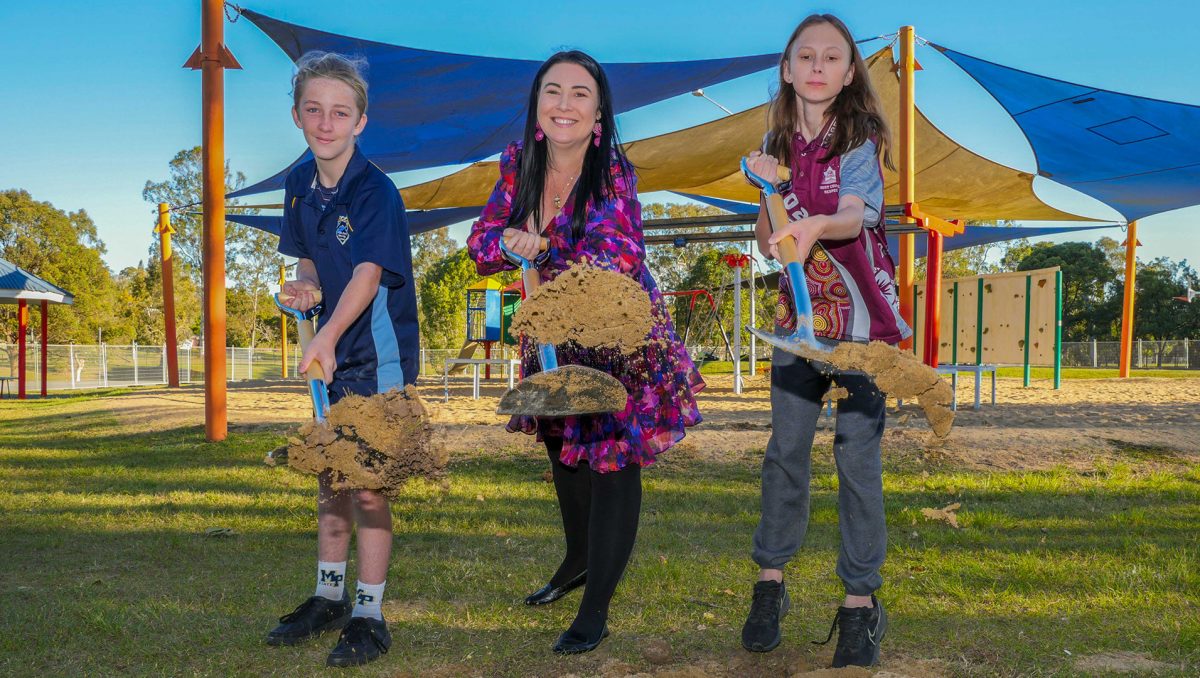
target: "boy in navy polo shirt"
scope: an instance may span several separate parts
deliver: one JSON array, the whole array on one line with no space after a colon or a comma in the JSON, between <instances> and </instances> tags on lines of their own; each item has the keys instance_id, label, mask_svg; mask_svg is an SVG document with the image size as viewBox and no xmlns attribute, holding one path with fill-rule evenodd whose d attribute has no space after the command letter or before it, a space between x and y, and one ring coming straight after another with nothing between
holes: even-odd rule
<instances>
[{"instance_id":1,"label":"boy in navy polo shirt","mask_svg":"<svg viewBox=\"0 0 1200 678\"><path fill-rule=\"evenodd\" d=\"M302 373L314 359L323 367L331 403L350 393L368 396L413 384L417 375L418 330L409 236L402 199L391 180L360 153L355 142L366 124L366 84L356 63L338 54L310 52L299 60L293 82L293 120L302 131L315 159L296 166L287 177L280 253L298 258L296 279L282 286L297 308L306 310L315 304L314 292L321 291L325 310L319 318L318 331L300 361ZM290 613L267 636L268 645L290 645L335 628L343 631L327 662L331 667L364 664L386 653L392 641L380 609L392 544L391 516L387 498L373 490L332 491L327 472L319 476L318 529L318 570L315 594ZM356 528L359 568L356 598L352 602L344 585L351 528Z\"/></svg>"}]
</instances>

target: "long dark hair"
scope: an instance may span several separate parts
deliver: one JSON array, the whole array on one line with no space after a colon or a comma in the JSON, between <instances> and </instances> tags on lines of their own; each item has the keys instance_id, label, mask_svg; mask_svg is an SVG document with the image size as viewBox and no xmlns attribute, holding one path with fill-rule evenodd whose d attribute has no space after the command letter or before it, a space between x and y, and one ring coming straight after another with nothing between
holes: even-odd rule
<instances>
[{"instance_id":1,"label":"long dark hair","mask_svg":"<svg viewBox=\"0 0 1200 678\"><path fill-rule=\"evenodd\" d=\"M603 69L595 59L579 50L557 52L543 63L534 77L529 96L521 157L515 184L515 193L508 223L512 228L522 228L531 214L539 230L544 225L541 210L548 159L548 142L535 140L540 89L545 73L553 66L560 63L571 63L582 66L597 82L599 119L602 128L599 147L588 142L582 167L574 189L574 200L571 224L571 238L576 241L582 238L586 225L588 204L599 205L607 198L616 195L615 183L610 168L614 152L623 173L632 173L632 168L620 150L620 143L615 124L611 90Z\"/></svg>"},{"instance_id":2,"label":"long dark hair","mask_svg":"<svg viewBox=\"0 0 1200 678\"><path fill-rule=\"evenodd\" d=\"M770 104L768 116L769 124L768 153L776 157L786 166L791 162L792 139L799 117L796 95L792 85L783 79L783 71L790 58L792 49L799 35L808 27L818 24L829 24L839 31L849 45L854 71L851 83L843 88L829 107L827 114L838 121L828 151L828 156L819 160L825 162L863 144L872 137L876 140L878 155L886 167L894 169L891 154L891 135L878 97L871 82L867 66L853 37L844 22L832 14L815 14L807 17L795 28L780 58L779 69L779 88Z\"/></svg>"}]
</instances>

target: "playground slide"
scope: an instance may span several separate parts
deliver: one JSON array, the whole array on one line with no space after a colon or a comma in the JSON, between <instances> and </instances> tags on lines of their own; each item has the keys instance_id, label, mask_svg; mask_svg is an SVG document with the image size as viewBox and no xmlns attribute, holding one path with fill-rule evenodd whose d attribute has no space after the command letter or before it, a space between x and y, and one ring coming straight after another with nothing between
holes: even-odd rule
<instances>
[{"instance_id":1,"label":"playground slide","mask_svg":"<svg viewBox=\"0 0 1200 678\"><path fill-rule=\"evenodd\" d=\"M481 345L479 342L466 341L457 357L459 359L465 359L473 357L477 348ZM453 365L449 372L450 376L467 370L468 365L465 364Z\"/></svg>"}]
</instances>

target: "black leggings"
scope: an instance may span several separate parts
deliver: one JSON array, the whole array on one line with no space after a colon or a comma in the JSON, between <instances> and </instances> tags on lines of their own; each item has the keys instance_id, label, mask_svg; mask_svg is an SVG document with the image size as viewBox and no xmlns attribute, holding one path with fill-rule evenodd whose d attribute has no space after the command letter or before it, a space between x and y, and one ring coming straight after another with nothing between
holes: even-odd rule
<instances>
[{"instance_id":1,"label":"black leggings","mask_svg":"<svg viewBox=\"0 0 1200 678\"><path fill-rule=\"evenodd\" d=\"M641 502L640 466L630 465L618 471L599 473L592 471L585 461L574 467L565 466L559 460L563 444L562 438L546 437L545 442L552 467L553 477L563 523L567 554L551 581L552 586L562 585L586 569L587 581L577 617L569 630L586 638L596 638L607 620L609 604L630 557L637 533Z\"/></svg>"}]
</instances>

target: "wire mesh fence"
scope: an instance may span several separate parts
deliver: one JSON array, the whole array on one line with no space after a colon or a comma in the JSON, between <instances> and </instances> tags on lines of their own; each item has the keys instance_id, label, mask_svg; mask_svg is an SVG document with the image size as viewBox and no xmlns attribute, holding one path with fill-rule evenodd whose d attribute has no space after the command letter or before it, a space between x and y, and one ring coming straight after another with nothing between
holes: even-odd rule
<instances>
[{"instance_id":1,"label":"wire mesh fence","mask_svg":"<svg viewBox=\"0 0 1200 678\"><path fill-rule=\"evenodd\" d=\"M43 357L40 344L32 343L26 347L27 393L40 390L43 359L45 363L48 390L86 389L168 384L167 348L162 345L79 345L49 345ZM1136 369L1200 369L1200 348L1188 339L1160 341L1141 339L1133 341L1131 368ZM283 378L283 355L281 348L227 347L225 356L227 381ZM1119 367L1120 343L1116 341L1063 342L1062 366L1077 368L1115 368ZM472 349L421 349L419 376L440 381L446 372L448 359L469 358L518 358L516 347L494 346L489 355L480 345ZM204 375L204 352L202 348L179 348L178 353L178 370L180 383L202 383ZM18 367L18 347L14 344L0 344L0 378L5 392L15 392ZM723 344L688 346L689 355L698 363L731 360L730 350ZM300 353L298 346L291 346L287 350L288 376L296 377ZM753 345L756 360L769 362L772 348L761 341ZM747 340L740 346L744 360L750 356L751 342ZM466 376L466 370L450 365L450 376Z\"/></svg>"}]
</instances>

